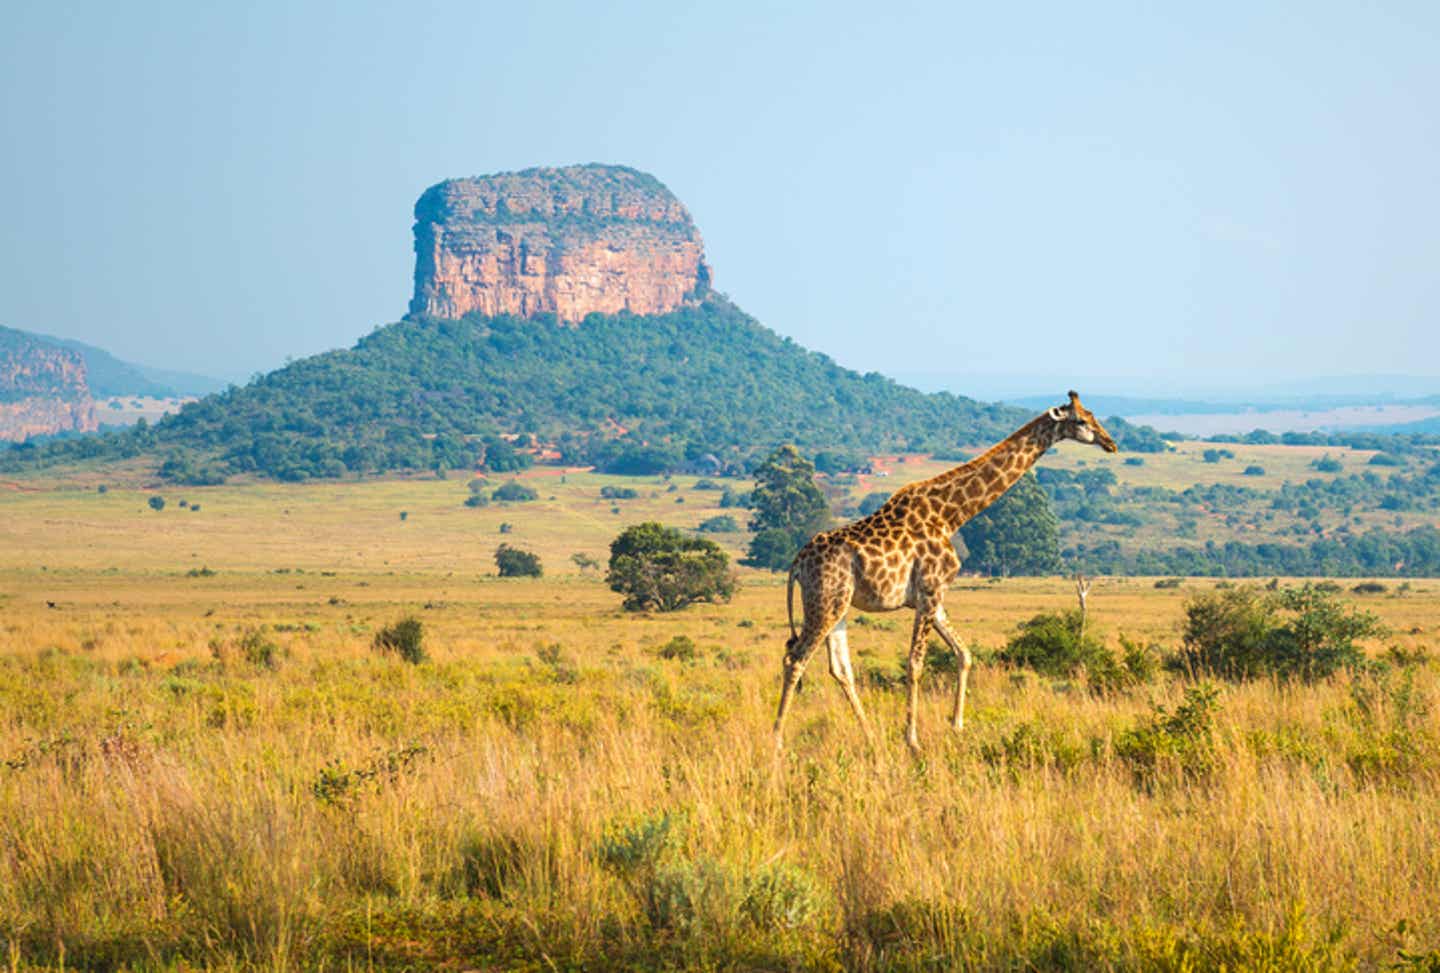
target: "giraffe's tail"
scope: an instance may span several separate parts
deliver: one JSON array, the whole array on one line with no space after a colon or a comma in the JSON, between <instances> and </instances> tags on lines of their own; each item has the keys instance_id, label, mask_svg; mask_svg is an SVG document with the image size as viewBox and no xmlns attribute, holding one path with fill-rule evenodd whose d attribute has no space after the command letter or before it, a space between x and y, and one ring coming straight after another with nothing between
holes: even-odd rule
<instances>
[{"instance_id":1,"label":"giraffe's tail","mask_svg":"<svg viewBox=\"0 0 1440 973\"><path fill-rule=\"evenodd\" d=\"M796 562L792 560L787 580L787 613L791 634L786 643L787 654L794 648L798 641L798 633L796 628L793 607L793 593L795 577Z\"/></svg>"}]
</instances>

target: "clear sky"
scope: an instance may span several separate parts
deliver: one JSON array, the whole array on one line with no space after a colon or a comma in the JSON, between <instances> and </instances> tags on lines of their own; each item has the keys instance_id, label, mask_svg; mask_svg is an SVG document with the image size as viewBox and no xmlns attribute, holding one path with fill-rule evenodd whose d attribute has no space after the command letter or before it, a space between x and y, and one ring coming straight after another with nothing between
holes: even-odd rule
<instances>
[{"instance_id":1,"label":"clear sky","mask_svg":"<svg viewBox=\"0 0 1440 973\"><path fill-rule=\"evenodd\" d=\"M656 174L688 205L705 237L716 286L768 326L855 368L985 390L1018 375L1108 381L1107 391L1181 390L1332 375L1440 373L1440 3L979 4L511 3L60 3L8 0L0 37L0 324L87 340L133 360L236 378L354 340L404 314L412 285L412 202L425 187L448 177L589 161L624 163Z\"/></svg>"}]
</instances>

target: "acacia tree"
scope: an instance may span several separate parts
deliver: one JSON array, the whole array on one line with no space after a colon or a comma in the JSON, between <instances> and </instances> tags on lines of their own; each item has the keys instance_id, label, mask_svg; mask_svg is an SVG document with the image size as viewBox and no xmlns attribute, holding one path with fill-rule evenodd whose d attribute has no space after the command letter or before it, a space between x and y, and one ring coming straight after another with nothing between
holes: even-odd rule
<instances>
[{"instance_id":1,"label":"acacia tree","mask_svg":"<svg viewBox=\"0 0 1440 973\"><path fill-rule=\"evenodd\" d=\"M781 570L788 567L796 552L816 533L828 526L831 516L825 498L813 480L815 467L801 456L793 445L784 445L771 454L755 471L756 484L751 496L753 512L749 527L756 532L744 563L752 566Z\"/></svg>"},{"instance_id":2,"label":"acacia tree","mask_svg":"<svg viewBox=\"0 0 1440 973\"><path fill-rule=\"evenodd\" d=\"M735 581L730 571L728 554L712 541L686 536L678 530L652 521L626 528L611 544L607 583L611 589L625 595L624 609L637 611L646 610L673 611L697 601L728 601L735 591Z\"/></svg>"},{"instance_id":3,"label":"acacia tree","mask_svg":"<svg viewBox=\"0 0 1440 973\"><path fill-rule=\"evenodd\" d=\"M994 576L1053 574L1060 568L1058 523L1045 492L1031 473L1027 473L999 500L961 527L959 536L968 550L967 567Z\"/></svg>"}]
</instances>

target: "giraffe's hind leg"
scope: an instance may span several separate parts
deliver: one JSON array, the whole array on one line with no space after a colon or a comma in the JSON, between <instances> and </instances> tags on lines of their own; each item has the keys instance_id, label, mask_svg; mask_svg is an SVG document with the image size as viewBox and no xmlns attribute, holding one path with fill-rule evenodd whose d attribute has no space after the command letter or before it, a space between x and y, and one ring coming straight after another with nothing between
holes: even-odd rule
<instances>
[{"instance_id":1,"label":"giraffe's hind leg","mask_svg":"<svg viewBox=\"0 0 1440 973\"><path fill-rule=\"evenodd\" d=\"M845 620L843 616L828 636L829 661L831 674L839 684L859 722L868 742L873 743L873 737L856 688L848 647L848 639Z\"/></svg>"},{"instance_id":2,"label":"giraffe's hind leg","mask_svg":"<svg viewBox=\"0 0 1440 973\"><path fill-rule=\"evenodd\" d=\"M809 660L822 641L827 639L848 608L853 588L853 579L845 566L821 561L810 575L797 579L801 587L805 620L799 635L788 641L783 666L781 693L774 729L777 751L783 744L783 724L801 677Z\"/></svg>"}]
</instances>

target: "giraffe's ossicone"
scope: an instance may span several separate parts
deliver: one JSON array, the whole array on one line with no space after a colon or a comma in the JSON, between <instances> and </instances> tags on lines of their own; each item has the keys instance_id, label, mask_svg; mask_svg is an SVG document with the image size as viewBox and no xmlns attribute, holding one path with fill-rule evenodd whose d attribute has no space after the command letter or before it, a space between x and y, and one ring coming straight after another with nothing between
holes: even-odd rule
<instances>
[{"instance_id":1,"label":"giraffe's ossicone","mask_svg":"<svg viewBox=\"0 0 1440 973\"><path fill-rule=\"evenodd\" d=\"M943 607L944 596L961 563L950 540L961 526L998 499L1055 443L1068 438L1113 452L1118 448L1097 418L1084 407L1073 390L1067 403L1046 411L972 461L927 480L902 487L873 514L845 526L817 534L794 558L787 585L787 605L792 633L786 644L779 706L774 729L777 749L783 742L783 724L796 687L814 651L826 641L831 673L840 685L868 739L870 732L856 688L848 648L844 614L853 606L868 613L911 608L915 611L907 669L909 691L906 738L912 750L919 750L917 723L918 692L928 632L933 628L957 656L958 671L952 719L953 729L961 730L971 652L952 634ZM799 584L804 621L798 632L795 627L793 593Z\"/></svg>"}]
</instances>

